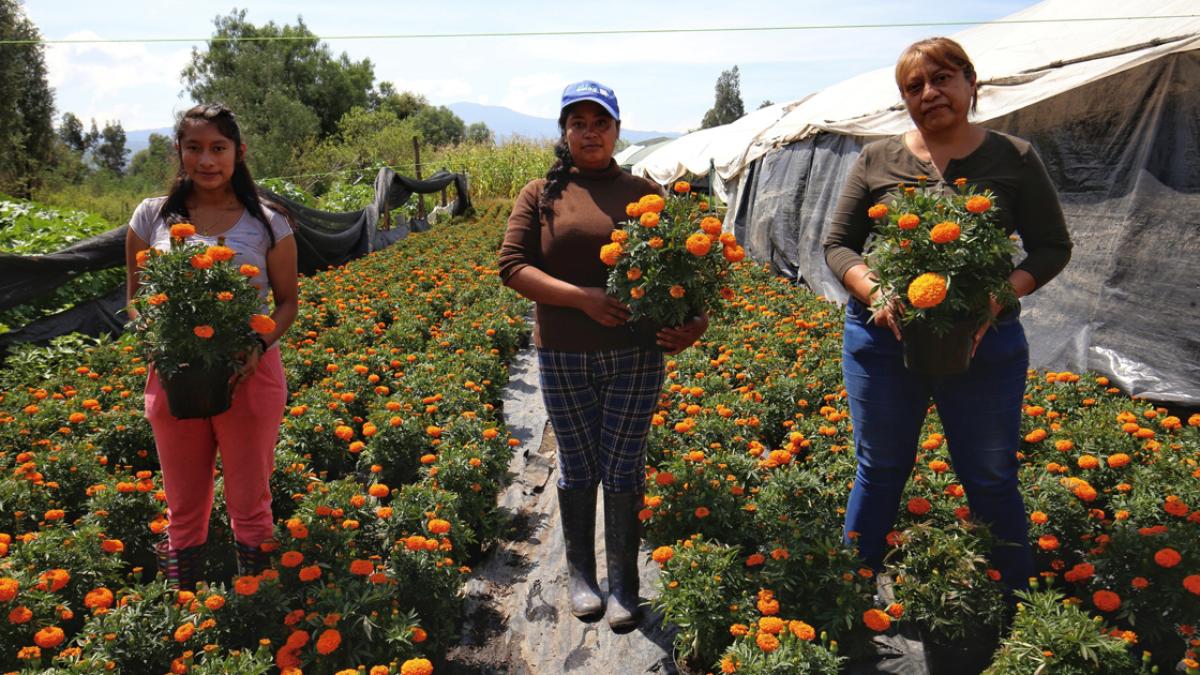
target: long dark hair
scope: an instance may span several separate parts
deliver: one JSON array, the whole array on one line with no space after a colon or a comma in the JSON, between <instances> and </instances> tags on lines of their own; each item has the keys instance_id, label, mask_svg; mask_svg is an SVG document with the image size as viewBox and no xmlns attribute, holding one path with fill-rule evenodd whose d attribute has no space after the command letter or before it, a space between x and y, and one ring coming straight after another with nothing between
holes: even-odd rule
<instances>
[{"instance_id":1,"label":"long dark hair","mask_svg":"<svg viewBox=\"0 0 1200 675\"><path fill-rule=\"evenodd\" d=\"M566 121L570 108L570 106L562 110L558 119L558 125L560 132L560 138L553 148L556 160L545 176L546 182L539 197L539 209L542 215L548 218L553 214L553 203L561 194L569 179L570 171L574 164L566 138Z\"/></svg>"},{"instance_id":2,"label":"long dark hair","mask_svg":"<svg viewBox=\"0 0 1200 675\"><path fill-rule=\"evenodd\" d=\"M184 113L176 125L175 136L179 165L177 175L165 201L160 209L159 216L168 222L189 217L185 201L193 189L193 184L183 168L181 144L186 130L196 124L213 124L221 134L233 142L236 155L234 169L231 179L232 188L238 200L265 228L273 249L276 239L260 200L259 190L246 163L241 148L243 142L240 128L232 110L220 103L196 105Z\"/></svg>"}]
</instances>

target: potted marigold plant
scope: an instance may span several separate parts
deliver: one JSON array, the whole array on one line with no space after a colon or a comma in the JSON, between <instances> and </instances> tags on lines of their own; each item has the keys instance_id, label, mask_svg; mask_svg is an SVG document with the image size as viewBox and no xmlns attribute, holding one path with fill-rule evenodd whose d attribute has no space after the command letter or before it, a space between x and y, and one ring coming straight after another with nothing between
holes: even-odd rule
<instances>
[{"instance_id":1,"label":"potted marigold plant","mask_svg":"<svg viewBox=\"0 0 1200 675\"><path fill-rule=\"evenodd\" d=\"M1017 302L1008 280L1016 250L1014 242L994 220L996 209L990 191L977 192L960 178L952 194L929 186L923 178L916 186L900 186L889 194L890 204L872 205L867 214L876 221L875 236L866 249L866 261L876 274L881 304L895 303L902 307L902 330L905 364L910 370L929 375L947 375L965 372L970 364L974 333L991 318L991 298L1007 308Z\"/></svg>"},{"instance_id":2,"label":"potted marigold plant","mask_svg":"<svg viewBox=\"0 0 1200 675\"><path fill-rule=\"evenodd\" d=\"M222 237L214 247L193 239L195 228L186 222L171 226L171 249L165 252L149 249L138 253L139 289L131 305L137 312L131 326L138 335L143 355L156 371L167 393L170 410L178 418L210 417L226 410L231 403L233 379L239 356L257 345L256 333L268 333L275 327L271 317L259 313L261 299L249 280L259 272L251 265L234 266L235 251L225 245Z\"/></svg>"},{"instance_id":3,"label":"potted marigold plant","mask_svg":"<svg viewBox=\"0 0 1200 675\"><path fill-rule=\"evenodd\" d=\"M606 290L628 305L632 315L629 327L641 336L647 346L655 345L655 335L660 328L678 326L704 311L715 311L721 298L731 298L734 292L723 285L730 263L742 260L746 254L731 233L722 233L721 222L704 202L695 198L686 182L675 183L673 195L665 198L652 193L627 206L626 213L630 218L611 234L611 242L601 247L600 258L610 269Z\"/></svg>"}]
</instances>

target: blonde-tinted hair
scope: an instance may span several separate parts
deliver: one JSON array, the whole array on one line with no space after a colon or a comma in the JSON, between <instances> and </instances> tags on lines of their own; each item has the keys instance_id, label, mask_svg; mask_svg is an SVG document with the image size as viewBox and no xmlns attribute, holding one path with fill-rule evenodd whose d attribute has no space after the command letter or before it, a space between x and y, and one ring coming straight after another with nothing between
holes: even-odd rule
<instances>
[{"instance_id":1,"label":"blonde-tinted hair","mask_svg":"<svg viewBox=\"0 0 1200 675\"><path fill-rule=\"evenodd\" d=\"M968 82L976 86L976 91L972 97L972 110L976 109L977 101L977 78L974 66L964 49L958 42L946 37L932 37L913 43L902 52L896 63L895 70L895 79L898 87L903 95L905 80L920 63L924 57L941 67L962 71Z\"/></svg>"}]
</instances>

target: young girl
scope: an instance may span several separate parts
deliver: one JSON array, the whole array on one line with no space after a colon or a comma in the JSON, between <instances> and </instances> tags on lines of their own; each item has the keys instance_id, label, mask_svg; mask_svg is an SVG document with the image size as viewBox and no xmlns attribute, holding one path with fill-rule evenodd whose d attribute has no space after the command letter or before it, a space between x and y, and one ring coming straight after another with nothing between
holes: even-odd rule
<instances>
[{"instance_id":1,"label":"young girl","mask_svg":"<svg viewBox=\"0 0 1200 675\"><path fill-rule=\"evenodd\" d=\"M133 299L140 285L136 255L147 248L170 250L169 224L186 221L194 225L199 240L216 245L220 236L236 253L234 265L251 264L261 271L251 282L258 288L265 314L269 289L274 301L274 331L260 337L258 346L243 356L230 409L208 419L179 419L171 415L160 380L152 367L145 387L145 414L153 428L169 510L168 539L157 546L160 571L174 584L187 590L195 586L203 556L213 498L213 475L217 450L221 451L226 503L236 542L239 574L258 574L269 564L269 551L262 546L271 539L274 525L269 484L275 445L288 392L277 343L297 314L297 249L287 218L263 205L245 161L246 148L233 112L218 103L193 107L180 118L175 135L180 170L168 196L143 200L132 216L126 238L128 298Z\"/></svg>"}]
</instances>

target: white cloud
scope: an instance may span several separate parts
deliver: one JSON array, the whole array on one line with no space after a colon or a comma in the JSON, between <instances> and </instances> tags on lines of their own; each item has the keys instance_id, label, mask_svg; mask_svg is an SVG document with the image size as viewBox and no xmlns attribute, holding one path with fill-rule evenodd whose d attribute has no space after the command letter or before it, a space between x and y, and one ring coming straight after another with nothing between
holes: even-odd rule
<instances>
[{"instance_id":1,"label":"white cloud","mask_svg":"<svg viewBox=\"0 0 1200 675\"><path fill-rule=\"evenodd\" d=\"M469 97L473 90L471 83L465 79L461 78L431 79L412 79L399 78L390 80L398 91L408 91L424 95L434 104L442 104L456 102ZM377 81L388 80L390 79L377 74Z\"/></svg>"},{"instance_id":2,"label":"white cloud","mask_svg":"<svg viewBox=\"0 0 1200 675\"><path fill-rule=\"evenodd\" d=\"M570 82L568 78L558 73L543 72L515 77L509 80L506 92L500 104L513 110L523 113L540 117L557 118L562 89Z\"/></svg>"}]
</instances>

